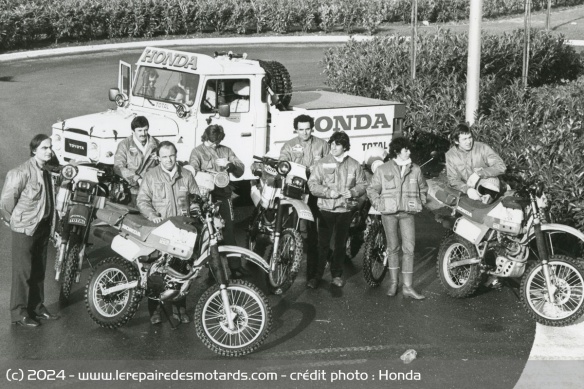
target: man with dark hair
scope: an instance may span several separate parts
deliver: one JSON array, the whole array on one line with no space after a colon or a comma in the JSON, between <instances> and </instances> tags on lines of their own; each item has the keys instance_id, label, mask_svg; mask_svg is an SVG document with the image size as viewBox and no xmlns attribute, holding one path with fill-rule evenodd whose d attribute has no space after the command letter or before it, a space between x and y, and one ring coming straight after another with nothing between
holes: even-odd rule
<instances>
[{"instance_id":1,"label":"man with dark hair","mask_svg":"<svg viewBox=\"0 0 584 389\"><path fill-rule=\"evenodd\" d=\"M483 143L474 141L474 137L470 128L465 124L459 124L451 134L450 138L453 145L446 155L447 180L450 186L465 193L473 200L481 200L481 195L476 189L476 185L481 178L497 177L505 173L506 165L500 156L487 145Z\"/></svg>"},{"instance_id":2,"label":"man with dark hair","mask_svg":"<svg viewBox=\"0 0 584 389\"><path fill-rule=\"evenodd\" d=\"M219 144L225 138L224 127L217 125L210 125L205 130L201 139L203 143L192 150L188 163L194 168L195 172L205 171L212 172L220 172L225 171L237 178L242 176L244 172L244 165L229 147ZM232 189L229 185L224 188L217 188L211 192L214 200L220 200L221 203L219 211L225 223L223 231L224 244L229 245L237 245L234 230L234 218L233 204L231 199L232 193ZM233 277L240 277L248 274L248 271L242 267L240 258L228 257L228 263Z\"/></svg>"},{"instance_id":3,"label":"man with dark hair","mask_svg":"<svg viewBox=\"0 0 584 389\"><path fill-rule=\"evenodd\" d=\"M325 140L313 136L314 126L314 119L308 115L303 114L298 116L294 119L293 124L297 136L284 143L280 152L280 160L295 162L304 166L310 170L321 159L330 153L330 146ZM302 235L306 237L307 269L307 281L314 280L317 273L316 267L318 262L318 234L315 221L314 223L302 220L301 227ZM309 195L308 203L316 222L319 214L316 197ZM307 283L307 286L312 288L316 285L314 281Z\"/></svg>"},{"instance_id":4,"label":"man with dark hair","mask_svg":"<svg viewBox=\"0 0 584 389\"><path fill-rule=\"evenodd\" d=\"M168 141L162 141L157 149L157 153L160 164L146 172L142 181L137 198L137 205L141 213L154 223L159 223L170 217L188 213L188 194L199 194L199 189L191 172L183 168L176 163L177 150L174 144ZM190 319L186 313L186 303L183 299L173 304L173 316L182 323L189 323ZM149 299L148 304L152 324L157 324L161 322L159 306L157 301Z\"/></svg>"},{"instance_id":5,"label":"man with dark hair","mask_svg":"<svg viewBox=\"0 0 584 389\"><path fill-rule=\"evenodd\" d=\"M156 165L155 151L158 146L158 140L148 135L149 127L149 123L146 117L142 116L136 116L131 123L131 127L133 135L121 141L118 145L114 158L114 172L119 176L126 180L130 186L131 197L131 205L135 206L137 193L144 174L149 168Z\"/></svg>"},{"instance_id":6,"label":"man with dark hair","mask_svg":"<svg viewBox=\"0 0 584 389\"><path fill-rule=\"evenodd\" d=\"M5 224L9 225L12 231L12 282L10 304L12 324L28 327L38 327L40 319L55 320L60 317L50 313L44 305L44 282L46 269L47 251L54 208L51 180L50 175L46 169L46 165L52 158L52 145L51 138L43 134L34 136L29 146L31 158L24 163L8 172L0 200L0 210L2 218Z\"/></svg>"},{"instance_id":7,"label":"man with dark hair","mask_svg":"<svg viewBox=\"0 0 584 389\"><path fill-rule=\"evenodd\" d=\"M331 149L330 153L314 165L312 173L308 183L311 193L318 198L318 206L321 216L318 227L318 260L315 271L308 283L309 287L316 288L323 275L327 259L332 236L335 235L333 253L330 267L332 279L332 286L343 287L345 282L342 278L342 267L345 256L345 247L350 225L352 212L354 207L350 199L356 199L364 194L368 185L361 164L349 156L350 142L348 135L343 131L333 132L329 142Z\"/></svg>"}]
</instances>

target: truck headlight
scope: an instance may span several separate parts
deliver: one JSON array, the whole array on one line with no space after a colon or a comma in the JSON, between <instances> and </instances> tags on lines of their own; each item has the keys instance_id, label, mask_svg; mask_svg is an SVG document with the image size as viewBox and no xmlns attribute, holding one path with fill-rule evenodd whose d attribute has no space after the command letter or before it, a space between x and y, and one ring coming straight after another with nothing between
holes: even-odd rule
<instances>
[{"instance_id":1,"label":"truck headlight","mask_svg":"<svg viewBox=\"0 0 584 389\"><path fill-rule=\"evenodd\" d=\"M97 143L93 142L91 143L90 143L88 151L88 158L93 162L97 162L99 159L99 146Z\"/></svg>"},{"instance_id":2,"label":"truck headlight","mask_svg":"<svg viewBox=\"0 0 584 389\"><path fill-rule=\"evenodd\" d=\"M58 151L61 150L62 146L62 137L58 134L53 134L52 139L52 147L54 151Z\"/></svg>"}]
</instances>

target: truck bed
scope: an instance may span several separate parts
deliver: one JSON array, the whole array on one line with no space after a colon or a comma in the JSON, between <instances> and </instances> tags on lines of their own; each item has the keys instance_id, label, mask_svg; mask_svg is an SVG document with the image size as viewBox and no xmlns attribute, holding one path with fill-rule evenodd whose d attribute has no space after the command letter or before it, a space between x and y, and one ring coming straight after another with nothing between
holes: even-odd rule
<instances>
[{"instance_id":1,"label":"truck bed","mask_svg":"<svg viewBox=\"0 0 584 389\"><path fill-rule=\"evenodd\" d=\"M293 108L299 108L308 110L323 109L350 108L355 107L378 106L402 104L398 102L376 99L358 96L348 95L340 93L327 91L294 91L290 105Z\"/></svg>"}]
</instances>

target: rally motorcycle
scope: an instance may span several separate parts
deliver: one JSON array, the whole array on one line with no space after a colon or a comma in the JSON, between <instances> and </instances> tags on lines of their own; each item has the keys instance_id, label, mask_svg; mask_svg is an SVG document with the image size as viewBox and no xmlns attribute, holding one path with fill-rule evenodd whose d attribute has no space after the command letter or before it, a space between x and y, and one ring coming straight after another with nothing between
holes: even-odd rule
<instances>
[{"instance_id":1,"label":"rally motorcycle","mask_svg":"<svg viewBox=\"0 0 584 389\"><path fill-rule=\"evenodd\" d=\"M584 312L584 268L582 259L568 255L569 246L581 246L584 241L584 234L569 226L548 222L547 210L548 206L542 183L526 187L524 197L504 196L488 204L472 200L461 192L448 188L436 192L436 198L451 208L453 212L451 233L446 236L440 247L437 266L440 282L450 296L458 298L466 297L474 293L481 283L483 276L521 278L521 301L530 316L540 323L549 326L565 326L577 320Z\"/></svg>"},{"instance_id":2,"label":"rally motorcycle","mask_svg":"<svg viewBox=\"0 0 584 389\"><path fill-rule=\"evenodd\" d=\"M203 197L185 195L178 203L181 216L171 217L159 223L155 224L129 208L116 204L107 204L105 209L98 211L97 217L117 229L117 234L105 229L96 229L95 235L104 240L111 241L111 247L118 255L101 261L96 267L87 283L85 295L87 309L92 319L102 327L115 328L125 325L135 314L143 297L160 301L163 314L168 317L163 303L184 298L203 267L207 266L217 283L206 290L197 302L194 315L197 335L205 345L215 353L226 356L241 356L256 350L266 338L271 327L272 313L266 297L254 284L243 280L228 280L224 257L235 256L244 257L266 271L268 266L262 258L247 249L234 246L218 245L222 232L223 222L219 214L219 202L213 202L209 196ZM211 174L198 172L197 177L208 175L213 182ZM197 178L201 190L202 186Z\"/></svg>"},{"instance_id":3,"label":"rally motorcycle","mask_svg":"<svg viewBox=\"0 0 584 389\"><path fill-rule=\"evenodd\" d=\"M55 226L54 237L57 249L55 265L55 280L61 283L60 296L61 301L67 301L70 296L73 282L79 283L82 266L88 241L91 222L95 219L95 211L104 207L107 194L107 187L100 182L104 172L91 163L71 163L61 168L57 182L59 182L55 205L57 217L57 222Z\"/></svg>"},{"instance_id":4,"label":"rally motorcycle","mask_svg":"<svg viewBox=\"0 0 584 389\"><path fill-rule=\"evenodd\" d=\"M248 246L250 250L258 251L261 245L266 242L264 257L269 264L269 271L267 277L269 290L275 294L283 294L293 283L299 270L304 248L303 240L300 231L302 219L314 223L314 218L308 204L306 167L293 162L283 161L266 156L262 157L254 156L257 162L252 165L252 173L259 178L256 185L251 186L251 197L255 207L248 229Z\"/></svg>"}]
</instances>

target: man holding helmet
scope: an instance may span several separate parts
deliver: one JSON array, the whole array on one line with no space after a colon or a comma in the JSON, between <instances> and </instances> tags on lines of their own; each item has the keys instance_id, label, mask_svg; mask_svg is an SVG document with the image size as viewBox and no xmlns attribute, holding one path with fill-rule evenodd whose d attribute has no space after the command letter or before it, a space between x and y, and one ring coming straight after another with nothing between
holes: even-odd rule
<instances>
[{"instance_id":1,"label":"man holding helmet","mask_svg":"<svg viewBox=\"0 0 584 389\"><path fill-rule=\"evenodd\" d=\"M478 190L478 185L480 180L492 177L497 177L505 173L506 166L501 157L486 144L479 142L475 142L473 134L469 127L465 124L459 124L452 133L450 138L453 145L450 150L446 153L446 162L448 185L466 194L473 200L483 200ZM486 185L493 185L493 182Z\"/></svg>"}]
</instances>

